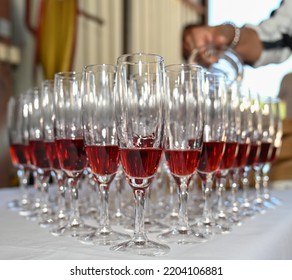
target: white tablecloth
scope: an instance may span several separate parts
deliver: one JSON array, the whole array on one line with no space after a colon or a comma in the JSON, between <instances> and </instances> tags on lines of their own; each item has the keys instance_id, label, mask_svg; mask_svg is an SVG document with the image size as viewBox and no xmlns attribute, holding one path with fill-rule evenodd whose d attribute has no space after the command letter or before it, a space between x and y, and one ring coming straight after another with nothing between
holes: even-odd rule
<instances>
[{"instance_id":1,"label":"white tablecloth","mask_svg":"<svg viewBox=\"0 0 292 280\"><path fill-rule=\"evenodd\" d=\"M7 209L6 205L8 201L18 196L18 190L5 188L0 191L0 259L5 260L39 259L48 260L58 259L63 260L81 260L144 259L148 260L152 259L192 260L252 260L256 259L267 260L283 259L292 260L292 189L278 190L274 190L273 194L283 200L283 204L272 210L268 210L264 215L259 214L253 219L246 220L241 227L234 227L230 234L216 236L211 240L205 243L197 245L170 245L171 249L170 253L162 257L149 257L133 255L127 255L120 253L109 251L108 246L90 246L82 244L73 238L67 237L55 237L50 234L47 229L41 228L37 223L27 220L16 213ZM150 234L149 237L155 238L155 234Z\"/></svg>"}]
</instances>

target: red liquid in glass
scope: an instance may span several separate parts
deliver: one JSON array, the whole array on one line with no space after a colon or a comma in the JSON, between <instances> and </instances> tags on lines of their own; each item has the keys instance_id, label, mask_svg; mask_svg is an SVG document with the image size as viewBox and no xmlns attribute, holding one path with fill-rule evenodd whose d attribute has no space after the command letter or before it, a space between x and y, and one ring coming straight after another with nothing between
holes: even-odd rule
<instances>
[{"instance_id":1,"label":"red liquid in glass","mask_svg":"<svg viewBox=\"0 0 292 280\"><path fill-rule=\"evenodd\" d=\"M129 176L136 178L145 178L154 176L156 172L160 162L162 154L162 148L132 148L130 149L120 149L120 157L125 173Z\"/></svg>"},{"instance_id":2,"label":"red liquid in glass","mask_svg":"<svg viewBox=\"0 0 292 280\"><path fill-rule=\"evenodd\" d=\"M214 172L215 171L219 168L223 155L225 144L225 142L218 142L212 141L210 142L205 142L203 143L203 147L200 158L198 167L198 171L206 173Z\"/></svg>"},{"instance_id":3,"label":"red liquid in glass","mask_svg":"<svg viewBox=\"0 0 292 280\"><path fill-rule=\"evenodd\" d=\"M77 138L73 139L59 139L55 140L57 149L58 156L60 163L61 168L67 171L73 171L82 172L87 165L87 159L85 151L84 142L83 138Z\"/></svg>"},{"instance_id":4,"label":"red liquid in glass","mask_svg":"<svg viewBox=\"0 0 292 280\"><path fill-rule=\"evenodd\" d=\"M273 146L272 151L268 160L268 162L273 162L278 156L280 149L277 147Z\"/></svg>"},{"instance_id":5,"label":"red liquid in glass","mask_svg":"<svg viewBox=\"0 0 292 280\"><path fill-rule=\"evenodd\" d=\"M222 170L231 168L233 164L238 151L238 143L236 142L226 142L225 147L225 148L222 159L220 165L220 169Z\"/></svg>"},{"instance_id":6,"label":"red liquid in glass","mask_svg":"<svg viewBox=\"0 0 292 280\"><path fill-rule=\"evenodd\" d=\"M262 164L267 162L270 155L271 149L270 150L271 144L272 143L266 142L262 142L260 146L260 150L258 159L257 159L256 163L258 163Z\"/></svg>"},{"instance_id":7,"label":"red liquid in glass","mask_svg":"<svg viewBox=\"0 0 292 280\"><path fill-rule=\"evenodd\" d=\"M236 168L244 167L249 153L249 144L245 143L240 143L238 147L238 152L233 164L233 167Z\"/></svg>"},{"instance_id":8,"label":"red liquid in glass","mask_svg":"<svg viewBox=\"0 0 292 280\"><path fill-rule=\"evenodd\" d=\"M257 161L259 153L258 154L259 150L259 146L260 145L254 143L250 144L250 149L249 154L246 161L245 165L247 166L251 166Z\"/></svg>"},{"instance_id":9,"label":"red liquid in glass","mask_svg":"<svg viewBox=\"0 0 292 280\"><path fill-rule=\"evenodd\" d=\"M57 153L56 145L55 142L45 142L44 145L46 150L46 154L48 158L50 165L52 169L59 170L61 169Z\"/></svg>"},{"instance_id":10,"label":"red liquid in glass","mask_svg":"<svg viewBox=\"0 0 292 280\"><path fill-rule=\"evenodd\" d=\"M165 156L170 172L175 175L180 176L185 176L192 175L196 170L198 165L201 152L200 150L165 150Z\"/></svg>"},{"instance_id":11,"label":"red liquid in glass","mask_svg":"<svg viewBox=\"0 0 292 280\"><path fill-rule=\"evenodd\" d=\"M44 144L45 143L41 140L32 140L30 141L29 142L29 147L31 158L32 164L37 167L44 170L50 169L50 166L49 161L47 157L46 150Z\"/></svg>"},{"instance_id":12,"label":"red liquid in glass","mask_svg":"<svg viewBox=\"0 0 292 280\"><path fill-rule=\"evenodd\" d=\"M94 173L98 175L110 175L116 173L118 169L119 165L119 147L116 145L108 145L104 146L96 145L89 145L85 147L85 148L89 163L89 165Z\"/></svg>"},{"instance_id":13,"label":"red liquid in glass","mask_svg":"<svg viewBox=\"0 0 292 280\"><path fill-rule=\"evenodd\" d=\"M14 166L21 165L29 165L30 163L30 158L29 147L28 145L18 144L11 144L9 149L10 151L11 160Z\"/></svg>"}]
</instances>

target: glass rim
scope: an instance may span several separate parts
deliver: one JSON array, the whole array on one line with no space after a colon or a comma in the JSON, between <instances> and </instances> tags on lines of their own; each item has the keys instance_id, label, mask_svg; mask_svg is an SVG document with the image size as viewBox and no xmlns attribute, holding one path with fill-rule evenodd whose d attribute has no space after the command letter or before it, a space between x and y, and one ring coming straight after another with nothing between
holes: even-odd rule
<instances>
[{"instance_id":1,"label":"glass rim","mask_svg":"<svg viewBox=\"0 0 292 280\"><path fill-rule=\"evenodd\" d=\"M165 66L165 71L170 72L175 72L180 69L185 69L191 71L193 70L191 69L202 71L203 74L205 71L203 67L197 64L193 63L179 63L175 64L175 63L173 64L169 64ZM174 69L174 67L177 67L177 69Z\"/></svg>"},{"instance_id":2,"label":"glass rim","mask_svg":"<svg viewBox=\"0 0 292 280\"><path fill-rule=\"evenodd\" d=\"M109 70L109 72L116 72L116 65L112 64L108 64L105 63L101 64L92 64L86 65L84 66L82 71L85 72L99 72L105 70Z\"/></svg>"},{"instance_id":3,"label":"glass rim","mask_svg":"<svg viewBox=\"0 0 292 280\"><path fill-rule=\"evenodd\" d=\"M74 78L78 78L79 76L82 77L82 72L80 71L64 71L62 72L63 71L55 73L54 78L60 78L67 79Z\"/></svg>"},{"instance_id":4,"label":"glass rim","mask_svg":"<svg viewBox=\"0 0 292 280\"><path fill-rule=\"evenodd\" d=\"M164 57L159 54L142 52L137 52L135 53L128 53L120 55L117 59L117 64L121 63L123 64L136 65L137 63L148 64L152 64L160 62L160 63L164 63ZM158 60L148 61L147 62L145 61L140 60L134 61L123 61L121 60L130 57L136 57L134 56L140 57L145 56L152 57L156 57L157 59Z\"/></svg>"}]
</instances>

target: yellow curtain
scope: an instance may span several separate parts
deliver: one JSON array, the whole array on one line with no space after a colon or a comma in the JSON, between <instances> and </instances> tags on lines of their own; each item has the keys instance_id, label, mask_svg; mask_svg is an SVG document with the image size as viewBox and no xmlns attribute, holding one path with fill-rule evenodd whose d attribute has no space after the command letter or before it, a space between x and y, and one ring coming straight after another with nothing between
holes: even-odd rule
<instances>
[{"instance_id":1,"label":"yellow curtain","mask_svg":"<svg viewBox=\"0 0 292 280\"><path fill-rule=\"evenodd\" d=\"M56 72L67 71L71 71L72 63L74 53L76 32L77 14L77 0L43 0L40 7L39 22L36 34L36 63L42 65L45 79L53 79Z\"/></svg>"}]
</instances>

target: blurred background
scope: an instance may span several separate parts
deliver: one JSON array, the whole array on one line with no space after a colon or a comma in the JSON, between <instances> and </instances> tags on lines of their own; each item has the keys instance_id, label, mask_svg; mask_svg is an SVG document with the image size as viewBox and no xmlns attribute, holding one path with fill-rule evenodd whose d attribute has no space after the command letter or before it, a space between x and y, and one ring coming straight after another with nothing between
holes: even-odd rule
<instances>
[{"instance_id":1,"label":"blurred background","mask_svg":"<svg viewBox=\"0 0 292 280\"><path fill-rule=\"evenodd\" d=\"M118 56L124 53L137 52L146 52L157 53L165 57L165 64L179 63L183 61L181 50L181 36L184 27L189 24L206 24L215 25L228 21L232 21L239 26L248 23L256 24L268 17L273 10L279 6L281 0L219 0L82 0L0 0L0 123L0 187L16 185L17 181L15 172L10 161L6 128L6 108L9 97L22 92L46 79L52 79L55 72L76 70L80 71L84 65L100 63L115 63ZM292 58L279 65L271 65L254 69L246 66L245 75L245 81L264 95L277 95L281 81L284 75L292 71Z\"/></svg>"}]
</instances>

